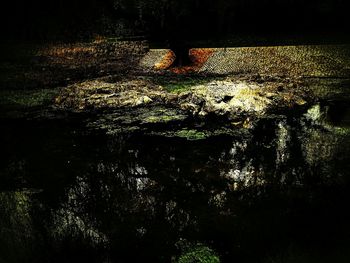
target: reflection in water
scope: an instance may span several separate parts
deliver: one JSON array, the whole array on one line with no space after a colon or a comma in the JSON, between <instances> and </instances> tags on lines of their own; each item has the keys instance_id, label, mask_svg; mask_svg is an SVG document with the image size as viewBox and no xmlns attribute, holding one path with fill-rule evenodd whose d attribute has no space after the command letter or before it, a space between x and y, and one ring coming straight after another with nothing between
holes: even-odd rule
<instances>
[{"instance_id":1,"label":"reflection in water","mask_svg":"<svg viewBox=\"0 0 350 263\"><path fill-rule=\"evenodd\" d=\"M111 136L86 132L81 127L54 123L10 123L1 140L6 155L1 165L0 222L0 262L174 262L183 252L179 243L195 244L199 242L215 250L222 262L330 262L340 255L336 262L348 259L349 253L345 254L341 247L349 244L350 229L347 222L346 206L349 199L349 153L350 137L347 129L329 125L321 113L321 107L315 107L304 118L281 117L261 121L250 136L238 137L221 136L198 141L137 134Z\"/></svg>"},{"instance_id":2,"label":"reflection in water","mask_svg":"<svg viewBox=\"0 0 350 263\"><path fill-rule=\"evenodd\" d=\"M0 193L0 237L1 255L7 254L5 255L14 261L18 261L27 260L26 256L32 254L34 246L35 238L33 231L33 223L30 214L31 204L30 195L24 191L15 191L11 192L4 192Z\"/></svg>"}]
</instances>

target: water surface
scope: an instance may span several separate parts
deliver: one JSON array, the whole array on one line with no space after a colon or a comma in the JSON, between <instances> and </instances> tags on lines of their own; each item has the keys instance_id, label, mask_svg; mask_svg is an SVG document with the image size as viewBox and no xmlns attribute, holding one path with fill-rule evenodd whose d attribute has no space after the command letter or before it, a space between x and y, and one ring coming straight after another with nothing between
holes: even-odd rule
<instances>
[{"instance_id":1,"label":"water surface","mask_svg":"<svg viewBox=\"0 0 350 263\"><path fill-rule=\"evenodd\" d=\"M139 131L109 135L102 131L88 129L84 119L64 120L42 120L2 119L0 143L2 155L0 169L0 262L175 262L184 253L183 244L188 247L200 245L208 247L217 254L222 262L349 262L350 229L348 207L350 196L350 158L349 108L346 103L333 102L315 106L302 116L277 116L261 120L251 132L235 136L216 136L200 140L152 135Z\"/></svg>"}]
</instances>

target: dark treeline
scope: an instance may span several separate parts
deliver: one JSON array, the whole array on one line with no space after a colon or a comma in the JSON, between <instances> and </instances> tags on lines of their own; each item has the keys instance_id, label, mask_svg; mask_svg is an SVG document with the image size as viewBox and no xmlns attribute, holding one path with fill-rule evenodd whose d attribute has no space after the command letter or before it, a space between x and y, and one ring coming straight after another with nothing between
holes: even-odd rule
<instances>
[{"instance_id":1,"label":"dark treeline","mask_svg":"<svg viewBox=\"0 0 350 263\"><path fill-rule=\"evenodd\" d=\"M106 35L146 35L156 39L181 38L195 38L199 39L243 33L259 33L330 32L344 32L347 28L348 5L346 0L207 0L107 0L103 1L95 0L14 0L8 1L8 7L2 8L4 13L2 17L3 37L14 39L43 40L52 39L68 40L72 39L89 38L95 34Z\"/></svg>"}]
</instances>

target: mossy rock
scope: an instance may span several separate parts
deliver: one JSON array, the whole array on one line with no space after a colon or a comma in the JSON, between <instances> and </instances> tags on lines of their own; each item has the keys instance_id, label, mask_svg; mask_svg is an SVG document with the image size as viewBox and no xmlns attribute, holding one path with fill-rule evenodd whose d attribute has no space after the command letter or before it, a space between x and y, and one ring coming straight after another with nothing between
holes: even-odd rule
<instances>
[{"instance_id":1,"label":"mossy rock","mask_svg":"<svg viewBox=\"0 0 350 263\"><path fill-rule=\"evenodd\" d=\"M151 108L147 111L145 111L142 115L141 113L139 117L140 119L142 124L150 124L163 123L167 123L177 121L184 121L187 117L186 115L178 111L178 110L166 108L157 107L155 108Z\"/></svg>"},{"instance_id":2,"label":"mossy rock","mask_svg":"<svg viewBox=\"0 0 350 263\"><path fill-rule=\"evenodd\" d=\"M199 131L192 129L183 129L181 130L176 132L175 135L176 136L183 138L185 138L189 140L201 140L207 138L207 134L206 136L205 132Z\"/></svg>"},{"instance_id":3,"label":"mossy rock","mask_svg":"<svg viewBox=\"0 0 350 263\"><path fill-rule=\"evenodd\" d=\"M179 258L178 263L220 263L220 259L219 258L213 250L205 246L201 245L202 246L197 246L188 250L186 253L182 254Z\"/></svg>"}]
</instances>

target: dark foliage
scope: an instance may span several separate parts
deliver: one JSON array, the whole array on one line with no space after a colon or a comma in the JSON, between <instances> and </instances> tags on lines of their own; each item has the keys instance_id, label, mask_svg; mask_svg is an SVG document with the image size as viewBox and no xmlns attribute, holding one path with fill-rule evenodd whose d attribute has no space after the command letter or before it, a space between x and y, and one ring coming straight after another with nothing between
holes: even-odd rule
<instances>
[{"instance_id":1,"label":"dark foliage","mask_svg":"<svg viewBox=\"0 0 350 263\"><path fill-rule=\"evenodd\" d=\"M259 33L265 34L313 32L343 32L346 28L348 4L346 0L266 0L262 1L254 0L219 0L215 1L203 0L113 0L98 1L94 0L58 0L54 1L42 0L14 0L8 1L8 7L3 9L4 13L2 17L3 37L7 38L40 40L89 38L96 34L109 35L146 35L159 40L176 38L187 39L204 38L246 33L254 34Z\"/></svg>"}]
</instances>

